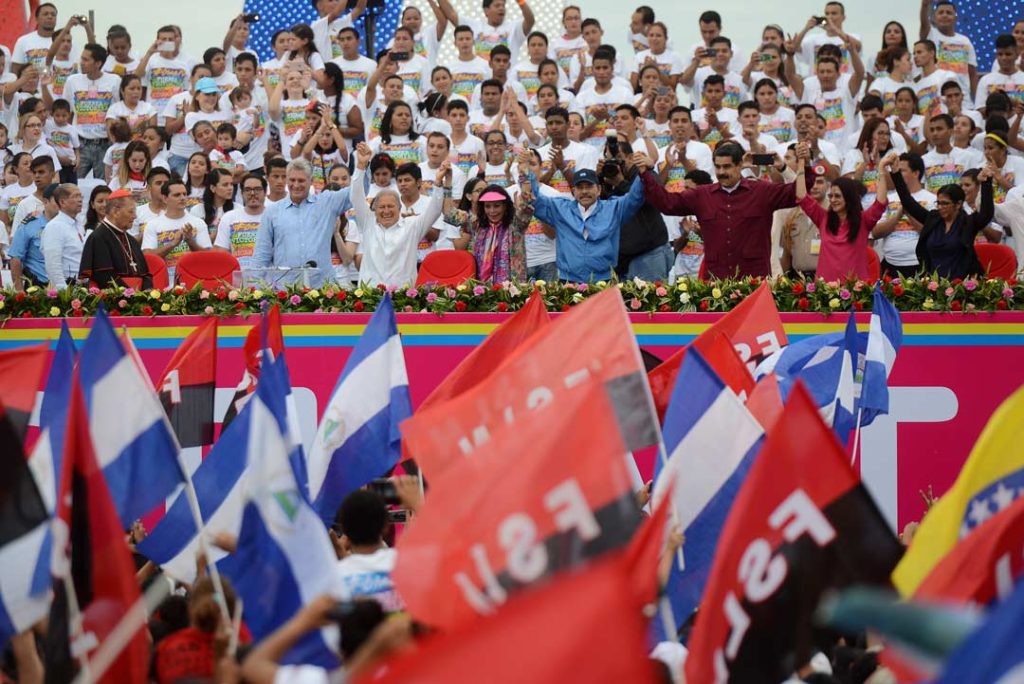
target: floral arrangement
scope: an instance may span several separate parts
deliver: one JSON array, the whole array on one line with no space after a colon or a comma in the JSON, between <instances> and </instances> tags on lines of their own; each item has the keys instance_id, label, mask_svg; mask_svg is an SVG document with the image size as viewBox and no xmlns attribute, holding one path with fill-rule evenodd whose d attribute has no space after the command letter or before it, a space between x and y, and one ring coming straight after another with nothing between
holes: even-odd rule
<instances>
[{"instance_id":1,"label":"floral arrangement","mask_svg":"<svg viewBox=\"0 0 1024 684\"><path fill-rule=\"evenodd\" d=\"M201 315L223 317L259 313L276 302L284 313L371 313L385 293L390 293L396 312L429 312L439 314L454 312L509 312L521 308L535 288L540 291L550 311L563 311L610 287L619 287L629 311L640 313L728 312L762 284L759 278L703 281L688 278L670 283L641 281L602 281L591 284L548 283L544 282L491 284L471 281L455 286L409 286L394 288L363 286L344 288L331 284L315 289L298 286L278 291L249 288L188 289L178 286L165 290L104 289L75 287L59 291L30 287L24 292L0 291L0 319L75 317L92 316L102 302L111 316ZM961 313L1024 310L1024 286L1015 279L947 279L928 276L904 279L883 278L882 291L901 311L956 312ZM830 313L871 310L874 285L863 281L832 282L783 278L768 281L780 311Z\"/></svg>"}]
</instances>

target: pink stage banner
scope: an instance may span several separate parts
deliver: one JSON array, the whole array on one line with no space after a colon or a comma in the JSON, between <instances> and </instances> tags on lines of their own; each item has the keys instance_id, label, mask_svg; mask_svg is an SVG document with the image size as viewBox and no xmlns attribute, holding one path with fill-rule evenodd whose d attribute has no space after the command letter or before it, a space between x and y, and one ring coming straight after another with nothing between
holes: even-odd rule
<instances>
[{"instance_id":1,"label":"pink stage banner","mask_svg":"<svg viewBox=\"0 0 1024 684\"><path fill-rule=\"evenodd\" d=\"M917 492L931 485L937 495L947 490L989 416L1008 395L1024 383L1024 312L1009 313L966 315L903 313L904 342L891 377L891 415L880 417L862 433L860 464L863 477L891 524L898 527L923 515L923 504ZM370 316L361 314L290 314L283 316L286 355L301 416L304 441L311 441L319 418L349 354ZM398 314L398 324L402 334L413 400L416 405L508 314ZM115 318L117 325L127 325L151 376L157 378L181 341L204 319L197 317ZM631 314L634 332L642 348L664 359L721 317L715 314ZM241 345L254 320L226 319L220 327L217 378L217 416L222 416L243 370ZM60 320L9 320L0 330L0 350L46 341L54 343L59 332ZM782 314L790 342L811 335L842 330L846 315L824 318L817 314ZM88 331L89 320L69 320L76 342L83 340ZM868 313L858 318L861 331L867 329Z\"/></svg>"}]
</instances>

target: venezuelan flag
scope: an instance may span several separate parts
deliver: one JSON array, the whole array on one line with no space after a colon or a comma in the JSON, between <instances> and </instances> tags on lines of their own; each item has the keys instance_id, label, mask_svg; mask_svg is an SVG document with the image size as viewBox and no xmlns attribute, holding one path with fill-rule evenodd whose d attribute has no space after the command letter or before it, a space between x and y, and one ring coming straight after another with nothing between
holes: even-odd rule
<instances>
[{"instance_id":1,"label":"venezuelan flag","mask_svg":"<svg viewBox=\"0 0 1024 684\"><path fill-rule=\"evenodd\" d=\"M988 422L953 486L933 507L925 517L910 547L892 575L894 585L905 596L910 597L939 561L976 527L997 513L1009 507L1018 495L1024 495L1024 386L1003 403Z\"/></svg>"}]
</instances>

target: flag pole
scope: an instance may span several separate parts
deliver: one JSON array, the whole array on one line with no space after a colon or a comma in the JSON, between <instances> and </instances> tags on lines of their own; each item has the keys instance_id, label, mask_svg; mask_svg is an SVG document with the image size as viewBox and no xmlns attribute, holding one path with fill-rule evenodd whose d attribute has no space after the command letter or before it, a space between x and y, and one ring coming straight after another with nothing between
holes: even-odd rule
<instances>
[{"instance_id":1,"label":"flag pole","mask_svg":"<svg viewBox=\"0 0 1024 684\"><path fill-rule=\"evenodd\" d=\"M862 407L858 407L855 433L853 446L851 456L851 468L856 465L859 444L860 442L861 423L862 415Z\"/></svg>"},{"instance_id":2,"label":"flag pole","mask_svg":"<svg viewBox=\"0 0 1024 684\"><path fill-rule=\"evenodd\" d=\"M74 680L74 684L88 684L101 679L139 631L145 627L148 617L170 593L170 582L158 580L152 583L143 595L131 605L125 614L100 645L93 659L94 671L82 670Z\"/></svg>"},{"instance_id":3,"label":"flag pole","mask_svg":"<svg viewBox=\"0 0 1024 684\"><path fill-rule=\"evenodd\" d=\"M220 609L222 618L226 624L230 624L231 620L221 579L216 563L212 561L209 551L209 547L204 534L205 528L199 507L198 500L190 474L183 469L186 476L184 493L187 499L197 531L197 539L200 554L204 557L214 590L215 599Z\"/></svg>"},{"instance_id":4,"label":"flag pole","mask_svg":"<svg viewBox=\"0 0 1024 684\"><path fill-rule=\"evenodd\" d=\"M74 643L82 637L83 619L73 581L69 573L65 573L62 579L68 601L68 606L71 628L69 649L74 657L78 660L80 668L78 678L85 684L91 684L94 680L91 673L87 656L87 649L81 649L79 653L75 654Z\"/></svg>"}]
</instances>

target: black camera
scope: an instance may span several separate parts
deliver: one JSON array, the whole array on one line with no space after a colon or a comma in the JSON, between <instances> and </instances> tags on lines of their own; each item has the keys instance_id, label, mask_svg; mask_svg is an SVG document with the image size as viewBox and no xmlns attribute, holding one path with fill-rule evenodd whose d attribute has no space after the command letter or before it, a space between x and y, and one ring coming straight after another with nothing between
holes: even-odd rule
<instances>
[{"instance_id":1,"label":"black camera","mask_svg":"<svg viewBox=\"0 0 1024 684\"><path fill-rule=\"evenodd\" d=\"M394 482L387 478L378 478L371 481L367 486L368 489L376 493L382 497L387 505L398 505L401 503L399 498L397 492Z\"/></svg>"},{"instance_id":2,"label":"black camera","mask_svg":"<svg viewBox=\"0 0 1024 684\"><path fill-rule=\"evenodd\" d=\"M242 18L246 23L255 23L260 21L260 15L257 13L251 13L247 14L244 14Z\"/></svg>"},{"instance_id":3,"label":"black camera","mask_svg":"<svg viewBox=\"0 0 1024 684\"><path fill-rule=\"evenodd\" d=\"M407 61L410 57L410 53L406 52L390 52L387 57L393 62L402 62Z\"/></svg>"}]
</instances>

